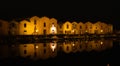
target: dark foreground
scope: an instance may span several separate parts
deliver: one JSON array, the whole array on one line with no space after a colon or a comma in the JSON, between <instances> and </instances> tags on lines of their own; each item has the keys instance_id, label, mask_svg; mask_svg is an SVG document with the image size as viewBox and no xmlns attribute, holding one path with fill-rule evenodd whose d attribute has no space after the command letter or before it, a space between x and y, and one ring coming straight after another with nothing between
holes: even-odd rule
<instances>
[{"instance_id":1,"label":"dark foreground","mask_svg":"<svg viewBox=\"0 0 120 66\"><path fill-rule=\"evenodd\" d=\"M70 53L68 54L61 51L59 51L56 57L52 58L44 59L45 60L41 59L37 60L33 60L28 57L25 58L21 57L8 58L4 59L0 59L0 64L8 65L8 64L12 65L10 64L15 65L13 64L17 65L21 64L28 65L50 65L48 66L55 65L70 65L75 66L73 65L84 66L107 66L108 63L110 66L120 66L120 62L119 64L120 58L120 47L119 42L114 42L114 44L112 48L110 49L105 50L100 52L93 51L89 52L84 52L86 51L82 52Z\"/></svg>"},{"instance_id":2,"label":"dark foreground","mask_svg":"<svg viewBox=\"0 0 120 66\"><path fill-rule=\"evenodd\" d=\"M10 64L15 65L13 64L18 65L22 64L25 65L50 65L48 66L55 65L59 65L57 66L64 65L68 65L72 66L70 65L75 66L75 65L82 66L107 66L107 64L109 64L108 66L120 66L120 43L119 39L113 40L112 38L113 43L112 47L101 51L97 51L93 50L88 52L89 51L74 52L66 53L61 50L60 50L55 54L57 54L56 56L45 59L40 59L34 60L29 57L30 56L25 57L19 56L19 54L18 52L18 56L14 56L14 51L13 54L12 52L13 56L11 55L12 56L7 58L3 58L1 57L3 52L6 56L7 53L3 50L4 49L6 49L8 49L4 46L7 46L7 44L1 44L0 47L1 47L0 50L2 53L0 54L0 64L9 65L7 64L12 65ZM99 42L98 43L98 44L102 42L100 41L106 41L104 42L100 45L105 45L103 44L109 45L109 44L111 40L112 39L105 39L98 41L95 38L94 41L92 40L89 40L87 44L86 41L82 40L79 41L82 42L83 42L83 46L86 42L86 46L92 43L89 43L89 41L91 42L93 41L95 43ZM23 46L23 48L29 47L29 45L28 43L28 45L24 44L16 44L16 46ZM68 44L60 44L58 41L58 45L69 45L69 43L71 40L70 41L69 39ZM40 44L38 44L41 49L42 45ZM8 43L10 42L6 42L10 45L8 47L12 45ZM31 44L30 46L32 46L35 44ZM79 40L77 40L73 41L76 42ZM78 46L80 43L78 41ZM37 44L36 43L35 47L32 48L34 48L35 48ZM48 46L46 44L46 46L44 48ZM43 40L46 41L48 40ZM42 51L37 51L40 52ZM5 48L3 48L3 47L5 47ZM32 47L30 47L31 49ZM18 47L17 49L19 49ZM8 51L10 51L9 49ZM29 50L31 51L33 50ZM27 46L24 46L25 45Z\"/></svg>"}]
</instances>

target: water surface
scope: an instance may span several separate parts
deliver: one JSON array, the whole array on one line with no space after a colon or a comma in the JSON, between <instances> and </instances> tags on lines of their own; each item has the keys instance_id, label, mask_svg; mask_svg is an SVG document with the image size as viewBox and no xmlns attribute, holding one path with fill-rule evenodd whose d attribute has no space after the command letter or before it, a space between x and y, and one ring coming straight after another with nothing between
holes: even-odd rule
<instances>
[{"instance_id":1,"label":"water surface","mask_svg":"<svg viewBox=\"0 0 120 66\"><path fill-rule=\"evenodd\" d=\"M117 40L111 39L101 39L97 40L95 39L93 40L75 40L71 41L67 40L63 41L54 41L56 40L36 43L20 43L10 44L12 43L5 44L1 44L0 47L0 63L3 64L34 64L55 65L71 65L88 66L107 66L108 63L111 66L120 66L119 62L120 60L119 56L120 56L119 52L120 48L120 42L117 38Z\"/></svg>"}]
</instances>

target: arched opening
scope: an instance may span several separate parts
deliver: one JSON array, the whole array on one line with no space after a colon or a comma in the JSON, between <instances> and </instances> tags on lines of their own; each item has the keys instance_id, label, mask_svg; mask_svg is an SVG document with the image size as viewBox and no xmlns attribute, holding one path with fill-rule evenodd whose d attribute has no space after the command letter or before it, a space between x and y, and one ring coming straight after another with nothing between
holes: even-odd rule
<instances>
[{"instance_id":1,"label":"arched opening","mask_svg":"<svg viewBox=\"0 0 120 66\"><path fill-rule=\"evenodd\" d=\"M52 34L56 34L57 32L57 30L53 22L52 25L50 29L50 33Z\"/></svg>"}]
</instances>

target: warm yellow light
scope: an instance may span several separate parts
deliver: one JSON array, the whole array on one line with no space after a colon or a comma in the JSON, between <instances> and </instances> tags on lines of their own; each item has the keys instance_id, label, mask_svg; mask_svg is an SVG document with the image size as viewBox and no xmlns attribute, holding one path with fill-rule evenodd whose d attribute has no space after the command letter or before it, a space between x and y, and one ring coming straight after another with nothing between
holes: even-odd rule
<instances>
[{"instance_id":1,"label":"warm yellow light","mask_svg":"<svg viewBox=\"0 0 120 66\"><path fill-rule=\"evenodd\" d=\"M35 31L38 32L38 30Z\"/></svg>"},{"instance_id":2,"label":"warm yellow light","mask_svg":"<svg viewBox=\"0 0 120 66\"><path fill-rule=\"evenodd\" d=\"M86 32L88 32L87 29Z\"/></svg>"},{"instance_id":3,"label":"warm yellow light","mask_svg":"<svg viewBox=\"0 0 120 66\"><path fill-rule=\"evenodd\" d=\"M103 32L103 30L100 31Z\"/></svg>"},{"instance_id":4,"label":"warm yellow light","mask_svg":"<svg viewBox=\"0 0 120 66\"><path fill-rule=\"evenodd\" d=\"M74 33L74 30L71 31Z\"/></svg>"},{"instance_id":5,"label":"warm yellow light","mask_svg":"<svg viewBox=\"0 0 120 66\"><path fill-rule=\"evenodd\" d=\"M50 47L52 50L54 52L56 48L57 44L55 43L50 43Z\"/></svg>"},{"instance_id":6,"label":"warm yellow light","mask_svg":"<svg viewBox=\"0 0 120 66\"><path fill-rule=\"evenodd\" d=\"M103 44L102 40L101 42L101 46Z\"/></svg>"},{"instance_id":7,"label":"warm yellow light","mask_svg":"<svg viewBox=\"0 0 120 66\"><path fill-rule=\"evenodd\" d=\"M73 46L75 46L74 42L72 45Z\"/></svg>"},{"instance_id":8,"label":"warm yellow light","mask_svg":"<svg viewBox=\"0 0 120 66\"><path fill-rule=\"evenodd\" d=\"M35 47L38 48L38 46Z\"/></svg>"},{"instance_id":9,"label":"warm yellow light","mask_svg":"<svg viewBox=\"0 0 120 66\"><path fill-rule=\"evenodd\" d=\"M50 33L55 34L53 33L57 33L57 32L56 28L53 24L50 30Z\"/></svg>"}]
</instances>

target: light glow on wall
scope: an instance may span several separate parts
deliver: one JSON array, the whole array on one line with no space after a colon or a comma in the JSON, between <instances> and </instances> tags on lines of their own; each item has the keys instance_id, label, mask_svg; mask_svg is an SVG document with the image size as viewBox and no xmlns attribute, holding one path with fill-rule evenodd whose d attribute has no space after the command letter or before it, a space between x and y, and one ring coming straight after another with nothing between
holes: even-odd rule
<instances>
[{"instance_id":1,"label":"light glow on wall","mask_svg":"<svg viewBox=\"0 0 120 66\"><path fill-rule=\"evenodd\" d=\"M50 47L52 50L54 52L56 48L57 44L55 43L50 43Z\"/></svg>"},{"instance_id":2,"label":"light glow on wall","mask_svg":"<svg viewBox=\"0 0 120 66\"><path fill-rule=\"evenodd\" d=\"M100 44L102 45L103 43L101 40Z\"/></svg>"},{"instance_id":3,"label":"light glow on wall","mask_svg":"<svg viewBox=\"0 0 120 66\"><path fill-rule=\"evenodd\" d=\"M57 30L55 26L54 25L53 23L52 26L50 29L50 33L52 34L56 34L57 32Z\"/></svg>"},{"instance_id":4,"label":"light glow on wall","mask_svg":"<svg viewBox=\"0 0 120 66\"><path fill-rule=\"evenodd\" d=\"M38 32L38 30L35 31Z\"/></svg>"},{"instance_id":5,"label":"light glow on wall","mask_svg":"<svg viewBox=\"0 0 120 66\"><path fill-rule=\"evenodd\" d=\"M72 45L73 46L75 46L74 42Z\"/></svg>"},{"instance_id":6,"label":"light glow on wall","mask_svg":"<svg viewBox=\"0 0 120 66\"><path fill-rule=\"evenodd\" d=\"M34 46L37 48L38 48L38 46Z\"/></svg>"},{"instance_id":7,"label":"light glow on wall","mask_svg":"<svg viewBox=\"0 0 120 66\"><path fill-rule=\"evenodd\" d=\"M103 30L100 31L103 32Z\"/></svg>"},{"instance_id":8,"label":"light glow on wall","mask_svg":"<svg viewBox=\"0 0 120 66\"><path fill-rule=\"evenodd\" d=\"M71 31L74 33L74 30Z\"/></svg>"}]
</instances>

